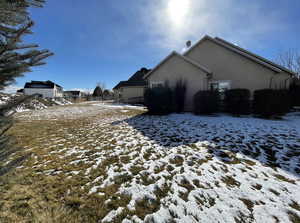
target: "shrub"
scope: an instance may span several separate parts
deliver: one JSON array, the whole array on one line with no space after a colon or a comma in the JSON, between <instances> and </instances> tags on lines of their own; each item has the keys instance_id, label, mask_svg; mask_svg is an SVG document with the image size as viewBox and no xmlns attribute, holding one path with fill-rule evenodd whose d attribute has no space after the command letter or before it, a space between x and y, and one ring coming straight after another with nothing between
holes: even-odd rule
<instances>
[{"instance_id":1,"label":"shrub","mask_svg":"<svg viewBox=\"0 0 300 223\"><path fill-rule=\"evenodd\" d=\"M173 96L172 91L169 87L165 86L164 87L160 87L150 88L146 89L144 96L144 102L150 114L159 115L169 114L170 113L174 111Z\"/></svg>"},{"instance_id":2,"label":"shrub","mask_svg":"<svg viewBox=\"0 0 300 223\"><path fill-rule=\"evenodd\" d=\"M289 111L290 107L290 97L289 92L290 91L286 90L261 89L263 90L256 90L254 93L254 104L253 102L254 113L262 116L265 117L279 116L283 115Z\"/></svg>"},{"instance_id":3,"label":"shrub","mask_svg":"<svg viewBox=\"0 0 300 223\"><path fill-rule=\"evenodd\" d=\"M251 113L250 98L250 91L247 89L230 89L232 90L227 90L225 93L225 101L224 99L226 111L232 114L239 115L247 115Z\"/></svg>"},{"instance_id":4,"label":"shrub","mask_svg":"<svg viewBox=\"0 0 300 223\"><path fill-rule=\"evenodd\" d=\"M178 82L177 80L174 90L174 101L175 111L178 113L180 113L184 111L185 101L187 85L186 87L186 81L185 81L181 79Z\"/></svg>"},{"instance_id":5,"label":"shrub","mask_svg":"<svg viewBox=\"0 0 300 223\"><path fill-rule=\"evenodd\" d=\"M291 99L291 106L300 106L300 85L297 85L295 80L290 86L289 90Z\"/></svg>"},{"instance_id":6,"label":"shrub","mask_svg":"<svg viewBox=\"0 0 300 223\"><path fill-rule=\"evenodd\" d=\"M220 108L220 96L218 91L214 91L208 90L210 91L198 91L194 96L194 113L197 114L209 114L218 112Z\"/></svg>"}]
</instances>

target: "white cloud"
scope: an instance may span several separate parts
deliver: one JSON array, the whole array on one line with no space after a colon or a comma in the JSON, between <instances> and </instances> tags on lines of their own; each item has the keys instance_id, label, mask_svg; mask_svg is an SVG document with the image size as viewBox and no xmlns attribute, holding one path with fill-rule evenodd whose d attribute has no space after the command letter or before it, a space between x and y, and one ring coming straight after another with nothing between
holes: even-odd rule
<instances>
[{"instance_id":1,"label":"white cloud","mask_svg":"<svg viewBox=\"0 0 300 223\"><path fill-rule=\"evenodd\" d=\"M187 40L191 40L194 43L206 34L223 38L236 43L242 46L256 44L267 35L274 34L283 30L284 26L282 19L282 12L278 11L267 10L262 6L260 1L214 0L168 0L164 1L158 0L153 0L148 2L147 13L141 13L146 28L151 36L151 40L150 44L167 50L174 49L180 51L184 47Z\"/></svg>"},{"instance_id":2,"label":"white cloud","mask_svg":"<svg viewBox=\"0 0 300 223\"><path fill-rule=\"evenodd\" d=\"M16 91L23 88L24 87L17 86L15 85L11 85L7 87L3 90L1 92L9 94L13 94L17 92Z\"/></svg>"}]
</instances>

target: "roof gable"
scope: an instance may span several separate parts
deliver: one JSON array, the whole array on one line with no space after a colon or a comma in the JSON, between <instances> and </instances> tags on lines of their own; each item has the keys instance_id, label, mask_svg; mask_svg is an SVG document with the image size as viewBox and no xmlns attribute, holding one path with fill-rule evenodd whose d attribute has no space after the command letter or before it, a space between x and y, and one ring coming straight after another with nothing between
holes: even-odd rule
<instances>
[{"instance_id":1,"label":"roof gable","mask_svg":"<svg viewBox=\"0 0 300 223\"><path fill-rule=\"evenodd\" d=\"M166 62L174 56L178 57L178 58L182 59L187 62L196 67L204 72L208 74L212 73L209 69L203 66L189 58L181 55L175 51L174 51L163 60L153 69L144 76L144 79L147 79L152 73L158 69Z\"/></svg>"},{"instance_id":2,"label":"roof gable","mask_svg":"<svg viewBox=\"0 0 300 223\"><path fill-rule=\"evenodd\" d=\"M288 73L291 75L295 75L295 73L285 68L266 59L257 55L237 46L222 39L217 37L216 38L212 38L212 37L206 35L205 37L200 40L195 44L186 52L185 51L184 56L186 56L198 46L205 41L208 40L231 51L236 53L259 64L277 73L279 73L283 71Z\"/></svg>"}]
</instances>

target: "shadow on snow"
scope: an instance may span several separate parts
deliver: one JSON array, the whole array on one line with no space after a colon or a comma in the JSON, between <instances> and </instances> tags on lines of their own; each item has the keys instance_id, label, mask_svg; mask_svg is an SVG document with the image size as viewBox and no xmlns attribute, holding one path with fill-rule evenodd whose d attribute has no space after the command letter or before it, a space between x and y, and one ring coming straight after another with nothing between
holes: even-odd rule
<instances>
[{"instance_id":1,"label":"shadow on snow","mask_svg":"<svg viewBox=\"0 0 300 223\"><path fill-rule=\"evenodd\" d=\"M162 147L175 147L183 145L195 146L195 143L206 142L205 146L209 152L221 161L225 163L233 163L237 161L235 157L229 154L238 154L257 160L263 165L273 168L280 168L296 176L300 177L300 135L299 130L296 126L300 124L300 119L296 124L291 120L278 121L253 118L241 118L225 116L216 117L202 116L197 116L190 114L176 114L165 116L153 116L142 114L123 120L111 123L114 125L127 124L137 130L150 140Z\"/></svg>"}]
</instances>

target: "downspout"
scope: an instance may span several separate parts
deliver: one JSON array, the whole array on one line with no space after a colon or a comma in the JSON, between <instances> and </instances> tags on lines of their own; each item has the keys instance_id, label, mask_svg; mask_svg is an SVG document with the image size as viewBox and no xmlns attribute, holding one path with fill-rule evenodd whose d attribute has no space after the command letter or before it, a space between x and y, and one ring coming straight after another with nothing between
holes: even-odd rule
<instances>
[{"instance_id":1,"label":"downspout","mask_svg":"<svg viewBox=\"0 0 300 223\"><path fill-rule=\"evenodd\" d=\"M213 73L208 73L207 76L206 80L207 78L206 89L207 90L209 90L209 82L212 78L213 80Z\"/></svg>"},{"instance_id":2,"label":"downspout","mask_svg":"<svg viewBox=\"0 0 300 223\"><path fill-rule=\"evenodd\" d=\"M274 76L275 78L276 73L274 71L274 75L270 78L269 87L270 90L272 88L273 80Z\"/></svg>"}]
</instances>

